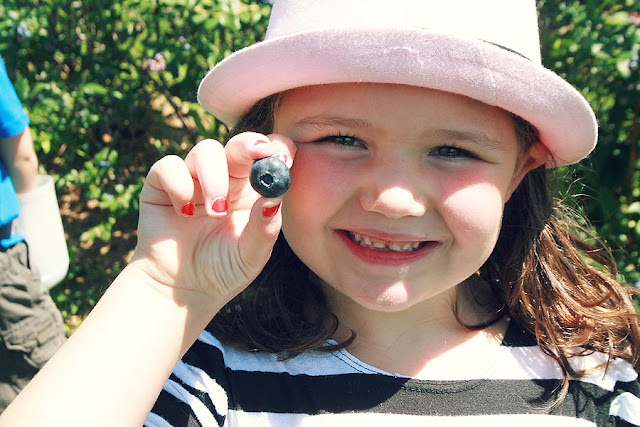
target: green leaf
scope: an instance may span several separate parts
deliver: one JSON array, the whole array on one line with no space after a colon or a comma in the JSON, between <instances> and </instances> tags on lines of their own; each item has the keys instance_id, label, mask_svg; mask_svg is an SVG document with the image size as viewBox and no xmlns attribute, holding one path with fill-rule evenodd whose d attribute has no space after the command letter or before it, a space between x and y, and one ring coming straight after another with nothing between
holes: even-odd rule
<instances>
[{"instance_id":1,"label":"green leaf","mask_svg":"<svg viewBox=\"0 0 640 427\"><path fill-rule=\"evenodd\" d=\"M629 23L629 13L625 11L619 11L607 16L606 19L606 23L610 25L619 26L625 25Z\"/></svg>"},{"instance_id":2,"label":"green leaf","mask_svg":"<svg viewBox=\"0 0 640 427\"><path fill-rule=\"evenodd\" d=\"M93 82L83 84L80 88L80 92L85 95L90 96L99 96L106 95L107 91L107 88L97 83Z\"/></svg>"},{"instance_id":3,"label":"green leaf","mask_svg":"<svg viewBox=\"0 0 640 427\"><path fill-rule=\"evenodd\" d=\"M27 80L24 76L18 75L14 81L13 84L19 99L25 102L29 97L29 84Z\"/></svg>"},{"instance_id":4,"label":"green leaf","mask_svg":"<svg viewBox=\"0 0 640 427\"><path fill-rule=\"evenodd\" d=\"M36 141L33 141L35 145L39 146L39 151L41 151L45 154L49 154L51 150L51 135L45 132L39 132L37 135Z\"/></svg>"},{"instance_id":5,"label":"green leaf","mask_svg":"<svg viewBox=\"0 0 640 427\"><path fill-rule=\"evenodd\" d=\"M628 59L623 59L625 60L621 60L616 63L616 67L621 76L626 79L630 77L631 73L630 64L630 60Z\"/></svg>"},{"instance_id":6,"label":"green leaf","mask_svg":"<svg viewBox=\"0 0 640 427\"><path fill-rule=\"evenodd\" d=\"M633 214L640 213L640 202L638 201L631 203L625 210L627 214Z\"/></svg>"}]
</instances>

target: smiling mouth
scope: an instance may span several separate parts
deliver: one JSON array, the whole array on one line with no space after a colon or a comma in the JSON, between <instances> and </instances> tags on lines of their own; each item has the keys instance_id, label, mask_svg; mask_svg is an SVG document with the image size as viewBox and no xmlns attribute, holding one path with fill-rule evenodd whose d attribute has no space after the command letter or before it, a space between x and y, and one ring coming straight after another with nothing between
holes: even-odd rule
<instances>
[{"instance_id":1,"label":"smiling mouth","mask_svg":"<svg viewBox=\"0 0 640 427\"><path fill-rule=\"evenodd\" d=\"M353 242L363 247L382 252L412 252L420 249L427 244L423 241L391 242L375 239L369 236L362 235L354 232L347 232L349 239Z\"/></svg>"}]
</instances>

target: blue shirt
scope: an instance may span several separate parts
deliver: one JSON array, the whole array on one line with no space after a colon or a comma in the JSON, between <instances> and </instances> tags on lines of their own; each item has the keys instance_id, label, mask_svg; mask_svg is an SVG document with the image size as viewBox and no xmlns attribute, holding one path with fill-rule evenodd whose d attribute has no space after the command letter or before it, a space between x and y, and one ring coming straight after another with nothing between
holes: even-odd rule
<instances>
[{"instance_id":1,"label":"blue shirt","mask_svg":"<svg viewBox=\"0 0 640 427\"><path fill-rule=\"evenodd\" d=\"M8 76L2 57L0 55L0 137L11 137L19 134L24 131L29 124L29 119L25 112L13 86ZM8 224L19 215L19 204L13 184L4 165L0 159L0 228ZM10 247L23 240L22 236L15 234L0 240L0 248L5 249Z\"/></svg>"}]
</instances>

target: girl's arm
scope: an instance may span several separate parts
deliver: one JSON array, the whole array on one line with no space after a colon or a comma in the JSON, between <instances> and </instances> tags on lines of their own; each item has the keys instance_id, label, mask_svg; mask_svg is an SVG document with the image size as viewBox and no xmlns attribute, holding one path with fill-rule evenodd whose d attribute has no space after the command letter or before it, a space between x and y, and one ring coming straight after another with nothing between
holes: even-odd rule
<instances>
[{"instance_id":1,"label":"girl's arm","mask_svg":"<svg viewBox=\"0 0 640 427\"><path fill-rule=\"evenodd\" d=\"M295 148L291 141L281 136L246 133L232 138L224 149L218 142L207 140L197 144L184 161L174 156L163 158L151 168L141 194L140 218L136 251L131 263L122 271L81 326L0 417L0 426L82 425L141 426L174 366L215 314L254 279L266 263L280 228L281 215L265 216L263 210L279 203L280 199L266 199L258 196L247 181L253 159L282 154L293 160ZM220 202L220 197L226 197L227 211L218 212L226 204ZM195 212L185 208L190 201L195 205Z\"/></svg>"},{"instance_id":2,"label":"girl's arm","mask_svg":"<svg viewBox=\"0 0 640 427\"><path fill-rule=\"evenodd\" d=\"M91 313L79 328L0 417L0 426L85 426L89 425L122 426L141 426L168 376L181 356L195 340L207 323L224 302L205 301L194 293L177 291L173 300L153 289L159 285L133 263L125 268L109 288Z\"/></svg>"},{"instance_id":3,"label":"girl's arm","mask_svg":"<svg viewBox=\"0 0 640 427\"><path fill-rule=\"evenodd\" d=\"M26 127L20 134L10 137L0 138L0 158L5 166L15 188L18 193L25 193L35 188L37 184L38 160L34 147L30 127Z\"/></svg>"}]
</instances>

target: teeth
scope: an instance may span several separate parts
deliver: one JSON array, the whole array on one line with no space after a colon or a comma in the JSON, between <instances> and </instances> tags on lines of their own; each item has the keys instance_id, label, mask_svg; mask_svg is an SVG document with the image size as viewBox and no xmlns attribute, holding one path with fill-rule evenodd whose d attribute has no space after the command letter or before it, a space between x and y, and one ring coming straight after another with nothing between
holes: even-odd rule
<instances>
[{"instance_id":1,"label":"teeth","mask_svg":"<svg viewBox=\"0 0 640 427\"><path fill-rule=\"evenodd\" d=\"M412 251L417 249L421 246L421 242L394 243L388 245L381 241L373 240L367 236L363 236L357 233L349 232L350 236L352 237L354 241L360 244L361 246L379 250L387 251L406 252Z\"/></svg>"}]
</instances>

